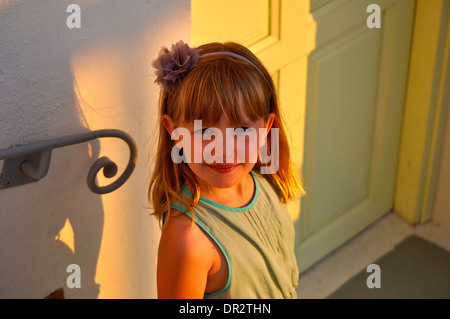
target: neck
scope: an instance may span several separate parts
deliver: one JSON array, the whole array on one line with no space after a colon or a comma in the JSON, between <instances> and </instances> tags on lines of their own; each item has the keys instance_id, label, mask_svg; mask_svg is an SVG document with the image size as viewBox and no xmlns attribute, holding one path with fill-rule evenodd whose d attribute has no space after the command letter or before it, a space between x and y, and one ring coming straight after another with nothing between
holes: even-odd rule
<instances>
[{"instance_id":1,"label":"neck","mask_svg":"<svg viewBox=\"0 0 450 319\"><path fill-rule=\"evenodd\" d=\"M247 205L252 200L255 187L254 187L253 177L249 174L235 185L231 187L227 188L220 188L212 186L203 181L199 179L200 193L201 196L208 199L226 206L235 207L242 207ZM193 189L192 185L185 185L193 193Z\"/></svg>"}]
</instances>

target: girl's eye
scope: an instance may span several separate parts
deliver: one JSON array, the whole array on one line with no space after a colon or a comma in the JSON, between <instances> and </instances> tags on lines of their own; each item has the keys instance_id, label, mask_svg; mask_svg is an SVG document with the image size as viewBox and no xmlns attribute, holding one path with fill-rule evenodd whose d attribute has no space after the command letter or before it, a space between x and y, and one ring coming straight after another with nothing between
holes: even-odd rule
<instances>
[{"instance_id":1,"label":"girl's eye","mask_svg":"<svg viewBox=\"0 0 450 319\"><path fill-rule=\"evenodd\" d=\"M212 132L213 131L209 128L203 128L205 129L198 130L193 133L199 134L203 134L201 135L207 134L211 134Z\"/></svg>"},{"instance_id":2,"label":"girl's eye","mask_svg":"<svg viewBox=\"0 0 450 319\"><path fill-rule=\"evenodd\" d=\"M248 130L249 129L251 128L248 127L237 127L236 129L235 127L235 132L244 132Z\"/></svg>"},{"instance_id":3,"label":"girl's eye","mask_svg":"<svg viewBox=\"0 0 450 319\"><path fill-rule=\"evenodd\" d=\"M201 135L209 134L213 134L213 129L209 128L203 128L203 129L195 131L194 133L197 134L203 134ZM238 133L243 132L244 132L250 129L250 127L237 127L233 130Z\"/></svg>"}]
</instances>

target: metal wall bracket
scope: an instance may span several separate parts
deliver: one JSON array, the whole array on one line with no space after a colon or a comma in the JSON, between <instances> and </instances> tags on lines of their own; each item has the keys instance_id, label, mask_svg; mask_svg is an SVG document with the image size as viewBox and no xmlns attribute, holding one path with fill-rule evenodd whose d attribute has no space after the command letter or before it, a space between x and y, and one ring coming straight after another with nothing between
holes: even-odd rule
<instances>
[{"instance_id":1,"label":"metal wall bracket","mask_svg":"<svg viewBox=\"0 0 450 319\"><path fill-rule=\"evenodd\" d=\"M30 183L35 182L43 178L47 173L50 165L52 149L85 142L98 138L109 137L120 138L126 142L130 150L130 155L128 164L121 176L114 182L108 185L100 187L96 183L95 179L98 172L102 169L105 177L110 178L114 177L118 173L117 165L107 157L101 157L94 162L89 171L87 177L87 182L88 186L94 193L101 194L105 194L115 190L125 183L132 173L135 167L137 159L137 148L135 142L131 136L124 132L119 130L106 129L86 133L55 138L50 140L17 146L6 149L0 150L0 160L4 160L3 168L0 177L0 189L8 188Z\"/></svg>"}]
</instances>

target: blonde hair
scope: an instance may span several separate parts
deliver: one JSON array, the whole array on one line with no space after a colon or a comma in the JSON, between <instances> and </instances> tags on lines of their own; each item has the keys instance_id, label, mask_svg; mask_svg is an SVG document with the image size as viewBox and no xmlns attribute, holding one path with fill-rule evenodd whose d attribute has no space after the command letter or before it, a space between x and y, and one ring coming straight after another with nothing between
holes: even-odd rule
<instances>
[{"instance_id":1,"label":"blonde hair","mask_svg":"<svg viewBox=\"0 0 450 319\"><path fill-rule=\"evenodd\" d=\"M266 122L271 112L275 114L272 128L279 128L279 164L277 173L261 175L272 184L281 202L285 203L304 194L302 185L291 161L289 144L283 125L273 82L265 67L253 53L242 45L233 42L211 43L200 46L202 54L223 51L233 52L251 61L254 66L245 61L225 55L211 55L200 58L197 65L192 68L175 89L169 93L162 87L159 102L159 119L165 114L170 116L177 125L181 122L192 122L196 119L201 119L206 126L218 122L222 114L226 115L234 125L239 125L243 122L242 105L245 105L247 113L252 121L262 119ZM186 163L182 162L178 164L171 160L171 151L175 143L160 120L157 146L156 161L148 192L149 199L152 203L154 210L153 214L161 220L164 213L170 214L170 206L179 198L187 207L187 211L192 211L200 197L200 189L195 175ZM194 186L193 195L191 200L181 197L181 186L186 182ZM267 137L268 155L270 155L271 132ZM254 168L258 170L263 164L258 160Z\"/></svg>"}]
</instances>

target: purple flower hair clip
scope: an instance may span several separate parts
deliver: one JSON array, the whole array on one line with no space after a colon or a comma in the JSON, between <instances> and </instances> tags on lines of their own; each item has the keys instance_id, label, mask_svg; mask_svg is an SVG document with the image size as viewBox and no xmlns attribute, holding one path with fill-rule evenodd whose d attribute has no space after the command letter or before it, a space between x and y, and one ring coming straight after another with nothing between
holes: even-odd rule
<instances>
[{"instance_id":1,"label":"purple flower hair clip","mask_svg":"<svg viewBox=\"0 0 450 319\"><path fill-rule=\"evenodd\" d=\"M154 83L160 83L167 92L172 92L191 69L197 64L200 57L200 50L198 49L190 48L189 45L180 40L180 41L172 45L172 50L170 51L164 47L161 50L157 59L152 62L152 66L156 68L156 73L157 77Z\"/></svg>"}]
</instances>

